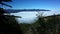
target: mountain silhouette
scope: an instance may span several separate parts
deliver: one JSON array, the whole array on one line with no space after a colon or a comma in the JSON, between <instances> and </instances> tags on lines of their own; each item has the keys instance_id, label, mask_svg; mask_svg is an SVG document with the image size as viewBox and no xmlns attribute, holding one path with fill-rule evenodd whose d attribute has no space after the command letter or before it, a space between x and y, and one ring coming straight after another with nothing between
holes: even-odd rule
<instances>
[{"instance_id":1,"label":"mountain silhouette","mask_svg":"<svg viewBox=\"0 0 60 34\"><path fill-rule=\"evenodd\" d=\"M30 12L34 11L38 11L36 12L41 11L49 11L51 10L39 9L6 9L6 13L14 13L26 11L24 12L28 11L26 12L32 11Z\"/></svg>"}]
</instances>

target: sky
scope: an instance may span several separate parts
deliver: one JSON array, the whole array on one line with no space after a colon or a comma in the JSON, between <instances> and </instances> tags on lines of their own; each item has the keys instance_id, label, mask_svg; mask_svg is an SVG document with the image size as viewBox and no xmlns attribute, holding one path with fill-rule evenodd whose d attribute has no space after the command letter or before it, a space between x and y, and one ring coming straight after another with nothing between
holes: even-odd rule
<instances>
[{"instance_id":1,"label":"sky","mask_svg":"<svg viewBox=\"0 0 60 34\"><path fill-rule=\"evenodd\" d=\"M60 9L59 5L60 7L60 0L13 0L13 2L11 2L11 4L13 7L13 9L46 9L55 10L59 10Z\"/></svg>"},{"instance_id":2,"label":"sky","mask_svg":"<svg viewBox=\"0 0 60 34\"><path fill-rule=\"evenodd\" d=\"M49 15L56 14L60 14L60 0L13 0L13 2L7 3L13 6L14 7L10 9L45 9L50 10L52 11L46 12L44 12L44 15ZM37 12L21 12L13 14L14 15L22 16L22 18L17 20L25 22L27 21L28 22L29 21L33 21L34 18L35 20ZM26 19L27 19L27 20L26 21Z\"/></svg>"}]
</instances>

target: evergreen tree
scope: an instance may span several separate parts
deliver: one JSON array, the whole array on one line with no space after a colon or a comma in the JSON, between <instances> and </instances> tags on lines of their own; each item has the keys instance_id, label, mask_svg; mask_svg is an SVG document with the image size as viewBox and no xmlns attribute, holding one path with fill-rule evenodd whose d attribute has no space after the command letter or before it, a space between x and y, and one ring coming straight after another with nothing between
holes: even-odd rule
<instances>
[{"instance_id":1,"label":"evergreen tree","mask_svg":"<svg viewBox=\"0 0 60 34\"><path fill-rule=\"evenodd\" d=\"M16 22L15 16L8 15L4 15L5 12L6 14L6 12L4 8L0 8L0 34L23 34L22 30L21 32L20 26L17 21ZM11 7L11 6L4 3L2 2L11 2L13 0L0 0L0 4L10 7Z\"/></svg>"}]
</instances>

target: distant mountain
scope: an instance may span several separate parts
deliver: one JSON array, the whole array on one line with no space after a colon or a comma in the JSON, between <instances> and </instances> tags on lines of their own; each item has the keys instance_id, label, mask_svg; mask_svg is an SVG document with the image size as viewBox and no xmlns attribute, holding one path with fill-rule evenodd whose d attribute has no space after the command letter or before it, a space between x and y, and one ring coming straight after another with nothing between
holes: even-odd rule
<instances>
[{"instance_id":1,"label":"distant mountain","mask_svg":"<svg viewBox=\"0 0 60 34\"><path fill-rule=\"evenodd\" d=\"M51 10L39 9L17 9L19 10L15 9L17 10L13 9L6 9L6 12L9 13L15 13L25 11L49 11Z\"/></svg>"},{"instance_id":2,"label":"distant mountain","mask_svg":"<svg viewBox=\"0 0 60 34\"><path fill-rule=\"evenodd\" d=\"M60 14L56 14L58 15L54 15L43 17L46 18L50 18L55 17L60 18Z\"/></svg>"}]
</instances>

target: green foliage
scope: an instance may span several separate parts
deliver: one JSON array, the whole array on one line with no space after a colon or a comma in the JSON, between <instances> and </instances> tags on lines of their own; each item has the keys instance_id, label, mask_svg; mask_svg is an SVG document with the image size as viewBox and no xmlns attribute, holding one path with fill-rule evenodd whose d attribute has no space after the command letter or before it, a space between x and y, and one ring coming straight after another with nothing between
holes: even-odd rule
<instances>
[{"instance_id":1,"label":"green foliage","mask_svg":"<svg viewBox=\"0 0 60 34\"><path fill-rule=\"evenodd\" d=\"M6 15L3 14L7 12L2 8L0 8L0 34L23 34L22 30L21 30L20 26L16 20L16 19L14 18L18 16ZM10 0L0 0L0 4L2 4L2 1L7 2L12 1ZM7 5L3 3L3 5L9 6Z\"/></svg>"},{"instance_id":2,"label":"green foliage","mask_svg":"<svg viewBox=\"0 0 60 34\"><path fill-rule=\"evenodd\" d=\"M40 26L37 27L37 32L40 34L45 34L46 29L46 25L45 27L46 23L44 22L44 18L40 18L39 17L38 22Z\"/></svg>"},{"instance_id":3,"label":"green foliage","mask_svg":"<svg viewBox=\"0 0 60 34\"><path fill-rule=\"evenodd\" d=\"M22 34L28 34L26 33L30 34L28 33L29 31L29 29L31 25L29 24L22 23L24 24L20 24L21 28L21 29L24 33Z\"/></svg>"},{"instance_id":4,"label":"green foliage","mask_svg":"<svg viewBox=\"0 0 60 34\"><path fill-rule=\"evenodd\" d=\"M17 33L15 34L20 33L22 34L22 30L21 32L20 27L18 23L15 19L16 18L8 17L3 15L1 16L0 17L0 34L2 32L5 34L10 34L14 33L12 34ZM4 33L4 32L5 32L6 33Z\"/></svg>"},{"instance_id":5,"label":"green foliage","mask_svg":"<svg viewBox=\"0 0 60 34\"><path fill-rule=\"evenodd\" d=\"M53 15L53 16L45 18L48 20L45 22L44 18L46 17L40 18L42 17L38 18L38 20L32 25L34 25L33 28L34 26L37 31L36 30L37 34L60 34L60 20L59 16ZM35 27L35 26L36 26L37 27Z\"/></svg>"},{"instance_id":6,"label":"green foliage","mask_svg":"<svg viewBox=\"0 0 60 34\"><path fill-rule=\"evenodd\" d=\"M50 30L50 32L51 30L53 34L59 34L59 31L58 31L60 24L59 26L60 22L60 17L59 19L57 15L57 17L55 16L50 19L47 20L49 21L47 21L49 26L48 26Z\"/></svg>"}]
</instances>

